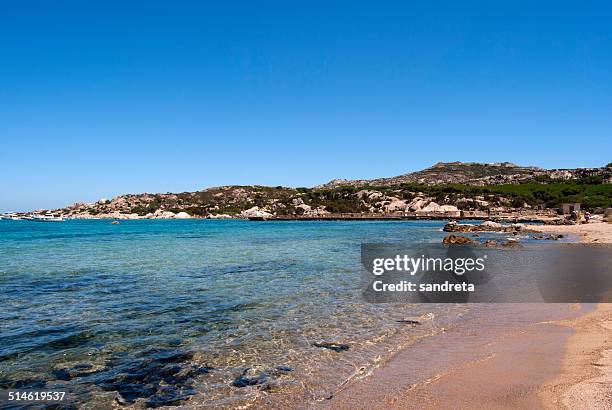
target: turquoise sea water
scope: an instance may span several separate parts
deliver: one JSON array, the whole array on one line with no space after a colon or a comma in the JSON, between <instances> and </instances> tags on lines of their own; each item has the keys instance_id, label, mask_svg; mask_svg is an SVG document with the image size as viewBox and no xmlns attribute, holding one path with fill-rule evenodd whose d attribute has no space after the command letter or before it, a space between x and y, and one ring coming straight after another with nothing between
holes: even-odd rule
<instances>
[{"instance_id":1,"label":"turquoise sea water","mask_svg":"<svg viewBox=\"0 0 612 410\"><path fill-rule=\"evenodd\" d=\"M307 402L321 400L330 395L348 378L365 374L401 345L436 331L437 323L415 329L397 321L405 317L431 313L449 320L458 313L457 307L429 305L373 305L361 301L359 275L360 245L365 242L441 242L443 222L347 222L254 222L234 220L125 221L115 226L104 220L74 220L61 223L42 223L0 220L0 389L17 388L66 390L74 406L103 407L112 402L152 407L169 405L232 406L247 403L263 404L298 398ZM312 345L328 341L347 344L350 349L337 352Z\"/></svg>"}]
</instances>

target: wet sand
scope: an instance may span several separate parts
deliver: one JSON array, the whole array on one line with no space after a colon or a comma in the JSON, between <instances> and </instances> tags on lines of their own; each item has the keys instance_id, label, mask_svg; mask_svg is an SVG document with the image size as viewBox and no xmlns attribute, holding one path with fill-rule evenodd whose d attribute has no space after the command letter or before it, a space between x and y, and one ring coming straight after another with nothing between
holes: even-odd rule
<instances>
[{"instance_id":1,"label":"wet sand","mask_svg":"<svg viewBox=\"0 0 612 410\"><path fill-rule=\"evenodd\" d=\"M441 334L401 351L367 377L349 384L327 401L315 407L350 409L538 409L612 409L612 304L530 304L487 305L472 312L473 317ZM612 224L596 223L586 225L564 226L539 226L540 231L573 234L585 243L612 243Z\"/></svg>"},{"instance_id":2,"label":"wet sand","mask_svg":"<svg viewBox=\"0 0 612 410\"><path fill-rule=\"evenodd\" d=\"M561 304L503 304L485 306L481 309L476 308L471 317L441 335L433 337L398 353L387 363L362 380L356 381L337 393L328 401L319 405L324 408L361 409L468 409L478 408L497 409L524 409L545 408L542 394L545 390L552 400L556 391L550 386L544 390L550 380L556 379L564 367L565 347L573 331L567 324L579 317L586 311L593 310L593 306Z\"/></svg>"}]
</instances>

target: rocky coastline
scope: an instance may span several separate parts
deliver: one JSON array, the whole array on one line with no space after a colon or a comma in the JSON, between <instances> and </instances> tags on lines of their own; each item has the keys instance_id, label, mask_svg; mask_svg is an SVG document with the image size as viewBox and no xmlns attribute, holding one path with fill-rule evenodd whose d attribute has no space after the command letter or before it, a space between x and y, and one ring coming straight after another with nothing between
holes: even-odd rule
<instances>
[{"instance_id":1,"label":"rocky coastline","mask_svg":"<svg viewBox=\"0 0 612 410\"><path fill-rule=\"evenodd\" d=\"M558 211L563 202L583 202L583 208L594 214L603 213L612 206L612 167L571 169L567 170L546 170L535 167L522 167L509 163L484 164L455 162L437 164L424 170L396 177L371 180L334 180L327 184L311 188L300 188L257 186L222 186L192 192L127 194L90 203L78 203L62 208L16 214L22 216L49 213L72 219L187 219L194 218L217 219L301 220L324 219L475 219L502 222L530 222L537 221L548 224L569 224L569 220Z\"/></svg>"}]
</instances>

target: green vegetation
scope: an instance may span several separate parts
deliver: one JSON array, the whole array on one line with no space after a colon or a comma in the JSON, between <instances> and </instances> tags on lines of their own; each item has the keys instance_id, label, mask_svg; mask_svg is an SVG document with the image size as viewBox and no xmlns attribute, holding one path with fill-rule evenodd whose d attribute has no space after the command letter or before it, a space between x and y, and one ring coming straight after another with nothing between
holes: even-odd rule
<instances>
[{"instance_id":1,"label":"green vegetation","mask_svg":"<svg viewBox=\"0 0 612 410\"><path fill-rule=\"evenodd\" d=\"M334 213L355 213L367 211L367 207L363 205L360 199L356 194L360 189L355 187L347 186L343 186L335 189L312 189L303 193L301 197L304 202L311 206L325 206L327 211Z\"/></svg>"},{"instance_id":2,"label":"green vegetation","mask_svg":"<svg viewBox=\"0 0 612 410\"><path fill-rule=\"evenodd\" d=\"M494 195L507 196L515 207L524 202L532 206L543 206L547 208L558 208L562 203L573 202L583 203L584 208L591 210L612 206L612 184L602 184L602 177L587 177L576 181L543 183L531 182L520 184L512 184L485 186L475 186L459 184L438 185L434 186L418 184L405 184L401 185L402 190L417 191L438 198L460 194L467 197Z\"/></svg>"},{"instance_id":3,"label":"green vegetation","mask_svg":"<svg viewBox=\"0 0 612 410\"><path fill-rule=\"evenodd\" d=\"M137 206L132 208L130 212L135 213L142 216L151 213L155 212L159 207L159 204L148 204L150 205L142 206Z\"/></svg>"},{"instance_id":4,"label":"green vegetation","mask_svg":"<svg viewBox=\"0 0 612 410\"><path fill-rule=\"evenodd\" d=\"M609 162L606 166L606 167L611 168L612 168L612 161L610 164Z\"/></svg>"},{"instance_id":5,"label":"green vegetation","mask_svg":"<svg viewBox=\"0 0 612 410\"><path fill-rule=\"evenodd\" d=\"M525 203L533 207L559 208L564 202L581 202L585 209L594 210L598 208L612 207L612 184L602 184L602 177L589 177L567 182L554 182L546 175L535 181L519 184L511 184L484 186L479 186L460 184L432 185L414 183L391 186L371 186L365 187L343 186L332 188L317 189L300 187L296 189L261 187L238 187L244 195L237 195L236 191L224 191L224 196L215 196L219 192L200 192L189 198L180 198L183 202L192 204L186 211L196 215L204 215L209 212L234 215L254 206L263 207L269 206L272 200L275 204L274 211L279 215L292 215L299 211L293 202L297 197L312 208L324 206L327 211L334 213L350 213L369 212L369 206L380 207L379 201L360 197L356 194L362 190L376 190L389 197L396 197L406 200L412 200L418 193L435 198L435 202L452 204L461 198L485 197L487 201L494 203L503 202L513 207L521 207ZM479 204L473 203L468 205L459 205L460 209L469 207L477 209L484 209Z\"/></svg>"},{"instance_id":6,"label":"green vegetation","mask_svg":"<svg viewBox=\"0 0 612 410\"><path fill-rule=\"evenodd\" d=\"M503 194L508 194L522 199L530 205L542 205L549 208L558 207L563 203L572 202L578 202L583 204L584 208L591 210L598 208L608 207L612 206L612 184L565 183L554 183L546 185L531 183L516 185L503 185L491 187L492 191Z\"/></svg>"}]
</instances>

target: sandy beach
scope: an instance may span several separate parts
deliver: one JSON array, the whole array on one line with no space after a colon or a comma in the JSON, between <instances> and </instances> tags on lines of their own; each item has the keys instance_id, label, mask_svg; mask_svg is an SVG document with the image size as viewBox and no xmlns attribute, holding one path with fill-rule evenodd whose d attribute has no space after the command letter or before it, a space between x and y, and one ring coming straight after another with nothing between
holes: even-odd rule
<instances>
[{"instance_id":1,"label":"sandy beach","mask_svg":"<svg viewBox=\"0 0 612 410\"><path fill-rule=\"evenodd\" d=\"M540 395L545 408L554 409L562 408L575 409L609 409L612 405L612 304L599 304L595 311L565 324L575 331L566 344L566 353L562 369L558 376L545 384Z\"/></svg>"},{"instance_id":2,"label":"sandy beach","mask_svg":"<svg viewBox=\"0 0 612 410\"><path fill-rule=\"evenodd\" d=\"M505 305L497 305L493 319L481 318L450 329L442 334L420 344L403 350L369 376L348 385L320 406L325 408L398 409L471 409L476 408L499 409L609 409L612 405L612 304L526 304ZM612 224L594 223L568 226L537 226L538 231L574 235L583 243L612 243Z\"/></svg>"},{"instance_id":3,"label":"sandy beach","mask_svg":"<svg viewBox=\"0 0 612 410\"><path fill-rule=\"evenodd\" d=\"M567 234L576 236L582 243L612 243L612 223L598 222L600 223L595 223L572 225L533 225L529 227L534 230L546 233Z\"/></svg>"},{"instance_id":4,"label":"sandy beach","mask_svg":"<svg viewBox=\"0 0 612 410\"><path fill-rule=\"evenodd\" d=\"M566 353L562 369L559 375L545 385L541 395L545 408L594 409L608 409L612 407L612 304L599 304L596 311L564 324L574 329L575 333L566 344ZM593 223L568 226L551 226L537 227L544 232L567 233L577 235L583 243L612 243L612 223Z\"/></svg>"}]
</instances>

